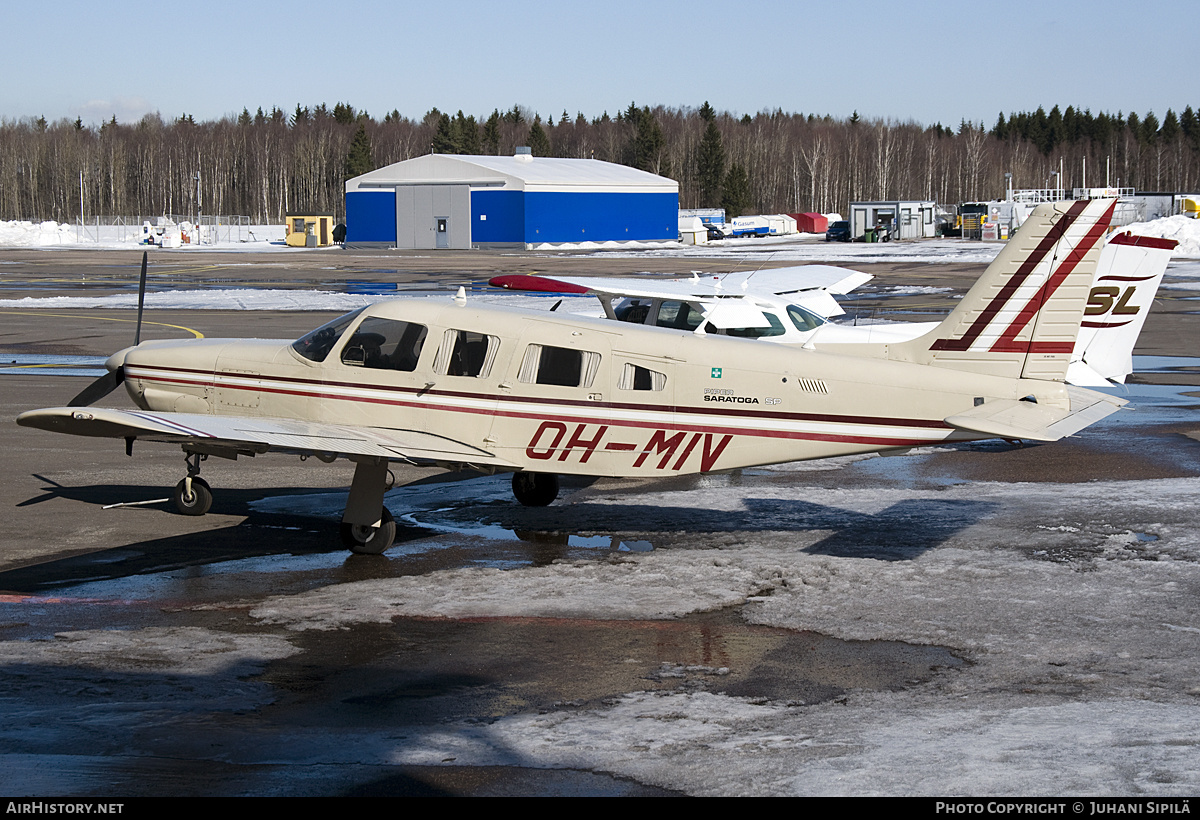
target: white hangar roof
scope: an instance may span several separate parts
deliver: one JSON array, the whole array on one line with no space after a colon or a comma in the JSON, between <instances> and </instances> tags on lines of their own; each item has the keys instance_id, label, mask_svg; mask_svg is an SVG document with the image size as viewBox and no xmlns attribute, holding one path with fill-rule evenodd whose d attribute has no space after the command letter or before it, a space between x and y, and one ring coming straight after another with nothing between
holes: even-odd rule
<instances>
[{"instance_id":1,"label":"white hangar roof","mask_svg":"<svg viewBox=\"0 0 1200 820\"><path fill-rule=\"evenodd\" d=\"M389 165L346 181L346 192L376 188L393 188L399 185L467 185L533 191L568 191L662 193L678 193L678 183L673 180L623 165L590 159L532 157L528 155L496 156L430 154Z\"/></svg>"}]
</instances>

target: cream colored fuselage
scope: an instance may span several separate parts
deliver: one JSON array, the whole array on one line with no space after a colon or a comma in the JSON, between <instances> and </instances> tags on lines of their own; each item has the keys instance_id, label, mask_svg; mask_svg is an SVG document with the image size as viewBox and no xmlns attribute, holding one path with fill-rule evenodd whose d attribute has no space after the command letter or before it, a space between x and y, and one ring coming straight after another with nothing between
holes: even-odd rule
<instances>
[{"instance_id":1,"label":"cream colored fuselage","mask_svg":"<svg viewBox=\"0 0 1200 820\"><path fill-rule=\"evenodd\" d=\"M1033 394L1041 405L1068 406L1060 382L1010 379L878 358L842 355L543 312L533 312L448 300L413 299L378 303L358 316L322 361L311 361L280 340L219 340L145 343L124 353L125 382L132 397L144 410L282 419L428 433L490 452L514 470L606 476L642 476L713 471L985 437L956 429L942 420L992 399L1019 399ZM359 324L370 317L420 324L427 332L413 370L374 369L344 356ZM489 336L494 347L485 375L453 375L438 347L448 344L448 329ZM537 383L530 375L530 346L583 352L584 372L579 386Z\"/></svg>"}]
</instances>

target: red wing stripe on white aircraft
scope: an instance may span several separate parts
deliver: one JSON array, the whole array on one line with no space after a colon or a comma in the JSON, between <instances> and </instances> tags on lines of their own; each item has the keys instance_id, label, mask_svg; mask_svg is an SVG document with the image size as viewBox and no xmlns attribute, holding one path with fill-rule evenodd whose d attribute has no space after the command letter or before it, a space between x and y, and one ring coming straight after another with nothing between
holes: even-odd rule
<instances>
[{"instance_id":1,"label":"red wing stripe on white aircraft","mask_svg":"<svg viewBox=\"0 0 1200 820\"><path fill-rule=\"evenodd\" d=\"M1073 203L1069 209L1048 232L991 301L981 312L963 336L957 340L943 339L935 341L930 348L934 350L963 351L968 350L974 341L978 338L1025 281L1083 212L1087 205L1087 201L1078 201Z\"/></svg>"},{"instance_id":2,"label":"red wing stripe on white aircraft","mask_svg":"<svg viewBox=\"0 0 1200 820\"><path fill-rule=\"evenodd\" d=\"M186 426L160 415L145 414L134 411L129 411L129 415L136 417L148 422L159 424L173 429L185 435L206 438L216 438L212 434Z\"/></svg>"},{"instance_id":3,"label":"red wing stripe on white aircraft","mask_svg":"<svg viewBox=\"0 0 1200 820\"><path fill-rule=\"evenodd\" d=\"M1077 245L1071 250L1034 295L1019 312L1016 318L990 348L992 352L1021 352L1070 353L1074 346L1074 341L1057 343L1030 341L1021 343L1016 341L1017 337L1097 242L1102 238L1115 204L1115 200L1105 212L1105 217L1096 221Z\"/></svg>"}]
</instances>

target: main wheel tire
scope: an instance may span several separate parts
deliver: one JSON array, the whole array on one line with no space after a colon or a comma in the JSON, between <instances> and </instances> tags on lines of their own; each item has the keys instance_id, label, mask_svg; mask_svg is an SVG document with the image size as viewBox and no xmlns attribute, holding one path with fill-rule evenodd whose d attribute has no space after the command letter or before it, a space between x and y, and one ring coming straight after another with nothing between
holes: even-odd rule
<instances>
[{"instance_id":1,"label":"main wheel tire","mask_svg":"<svg viewBox=\"0 0 1200 820\"><path fill-rule=\"evenodd\" d=\"M558 476L554 474L523 472L515 472L512 479L512 487L515 498L524 506L547 506L556 499L559 491L559 483Z\"/></svg>"},{"instance_id":2,"label":"main wheel tire","mask_svg":"<svg viewBox=\"0 0 1200 820\"><path fill-rule=\"evenodd\" d=\"M202 516L210 509L212 502L212 492L210 487L204 479L197 477L191 477L191 494L187 492L187 479L182 479L175 487L172 498L174 505L179 513L191 516Z\"/></svg>"},{"instance_id":3,"label":"main wheel tire","mask_svg":"<svg viewBox=\"0 0 1200 820\"><path fill-rule=\"evenodd\" d=\"M381 521L378 527L345 523L341 524L340 535L343 544L353 553L367 555L380 555L393 544L396 532L396 526L393 516L385 506L382 510Z\"/></svg>"}]
</instances>

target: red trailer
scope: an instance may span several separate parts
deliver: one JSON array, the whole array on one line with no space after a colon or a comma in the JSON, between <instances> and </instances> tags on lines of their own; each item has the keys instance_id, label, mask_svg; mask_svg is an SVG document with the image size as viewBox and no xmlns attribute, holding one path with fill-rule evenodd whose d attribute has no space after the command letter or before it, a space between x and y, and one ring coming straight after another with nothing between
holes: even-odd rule
<instances>
[{"instance_id":1,"label":"red trailer","mask_svg":"<svg viewBox=\"0 0 1200 820\"><path fill-rule=\"evenodd\" d=\"M801 213L787 214L796 220L797 226L797 230L802 233L818 233L823 234L827 229L828 225L828 221L826 217L818 213L810 213Z\"/></svg>"}]
</instances>

